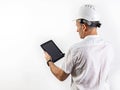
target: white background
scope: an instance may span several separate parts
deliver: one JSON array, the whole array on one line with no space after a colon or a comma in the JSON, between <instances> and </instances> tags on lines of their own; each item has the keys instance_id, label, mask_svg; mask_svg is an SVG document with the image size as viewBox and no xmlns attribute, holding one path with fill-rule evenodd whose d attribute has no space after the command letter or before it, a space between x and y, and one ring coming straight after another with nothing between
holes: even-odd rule
<instances>
[{"instance_id":1,"label":"white background","mask_svg":"<svg viewBox=\"0 0 120 90\"><path fill-rule=\"evenodd\" d=\"M95 5L101 17L102 26L99 30L99 32L100 36L104 38L106 40L111 42L112 43L115 50L115 58L113 63L111 67L112 67L111 73L109 79L110 77L110 80L111 90L120 90L120 84L119 86L120 76L120 69L119 71L120 65L120 54L119 56L120 50L119 48L120 44L120 39L119 41L120 35L120 10L120 4L119 6L120 1L118 0L63 0L0 0L0 90L70 90L70 77L66 80L63 82L61 82L54 77L50 71L48 65L47 67L46 63L42 49L40 48L40 44L48 40L53 39L57 45L61 48L62 51L66 53L70 46L77 42L81 40L76 30L75 22L73 21L72 21L75 17L80 6L85 3L90 3ZM61 65L64 58L62 59L56 63L57 66Z\"/></svg>"}]
</instances>

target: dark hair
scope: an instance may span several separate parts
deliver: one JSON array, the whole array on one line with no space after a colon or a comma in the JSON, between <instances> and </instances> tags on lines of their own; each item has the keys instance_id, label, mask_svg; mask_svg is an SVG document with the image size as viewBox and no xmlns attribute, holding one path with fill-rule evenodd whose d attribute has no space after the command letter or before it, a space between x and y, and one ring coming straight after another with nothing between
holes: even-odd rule
<instances>
[{"instance_id":1,"label":"dark hair","mask_svg":"<svg viewBox=\"0 0 120 90\"><path fill-rule=\"evenodd\" d=\"M98 21L90 21L83 19L79 19L81 24L86 24L91 27L99 27L100 29L101 23Z\"/></svg>"}]
</instances>

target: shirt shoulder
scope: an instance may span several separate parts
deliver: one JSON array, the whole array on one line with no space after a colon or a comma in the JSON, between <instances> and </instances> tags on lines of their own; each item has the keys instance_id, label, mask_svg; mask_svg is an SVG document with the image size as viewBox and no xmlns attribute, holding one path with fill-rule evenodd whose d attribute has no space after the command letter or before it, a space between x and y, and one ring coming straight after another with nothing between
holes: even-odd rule
<instances>
[{"instance_id":1,"label":"shirt shoulder","mask_svg":"<svg viewBox=\"0 0 120 90\"><path fill-rule=\"evenodd\" d=\"M72 52L75 52L77 50L78 52L78 50L83 48L82 41L81 42L75 43L75 44L71 46L69 50Z\"/></svg>"}]
</instances>

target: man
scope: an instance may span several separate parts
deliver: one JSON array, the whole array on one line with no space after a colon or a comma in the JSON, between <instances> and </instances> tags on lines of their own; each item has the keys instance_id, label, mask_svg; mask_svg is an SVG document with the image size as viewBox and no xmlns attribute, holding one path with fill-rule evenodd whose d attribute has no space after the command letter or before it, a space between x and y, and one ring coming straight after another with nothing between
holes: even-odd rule
<instances>
[{"instance_id":1,"label":"man","mask_svg":"<svg viewBox=\"0 0 120 90\"><path fill-rule=\"evenodd\" d=\"M45 57L52 73L61 81L65 80L71 73L71 90L109 90L109 87L107 83L108 75L111 62L113 58L113 53L111 45L107 42L106 42L98 36L97 29L98 26L99 28L101 24L100 24L98 15L93 5L87 4L85 5L83 5L80 9L79 16L76 20L77 31L79 34L81 39L83 39L84 40L72 46L69 50L63 63L61 68L57 67L51 60L52 59L50 55L46 52L45 53Z\"/></svg>"}]
</instances>

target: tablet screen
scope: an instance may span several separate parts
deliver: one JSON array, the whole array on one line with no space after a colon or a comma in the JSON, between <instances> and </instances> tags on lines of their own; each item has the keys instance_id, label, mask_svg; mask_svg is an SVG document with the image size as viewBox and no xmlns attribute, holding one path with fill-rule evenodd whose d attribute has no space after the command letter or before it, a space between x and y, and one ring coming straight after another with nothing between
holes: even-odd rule
<instances>
[{"instance_id":1,"label":"tablet screen","mask_svg":"<svg viewBox=\"0 0 120 90\"><path fill-rule=\"evenodd\" d=\"M62 52L55 43L51 40L50 40L42 44L41 45L42 49L48 53L52 58L52 61L55 62L62 58L63 56L64 58L64 53L62 53Z\"/></svg>"}]
</instances>

